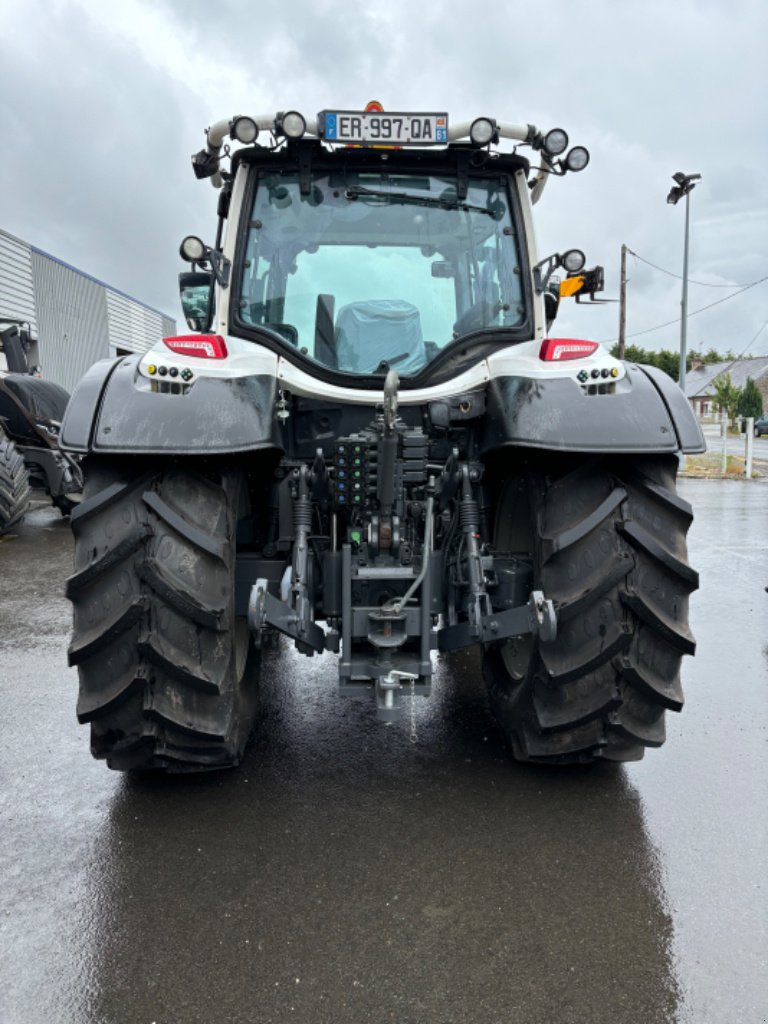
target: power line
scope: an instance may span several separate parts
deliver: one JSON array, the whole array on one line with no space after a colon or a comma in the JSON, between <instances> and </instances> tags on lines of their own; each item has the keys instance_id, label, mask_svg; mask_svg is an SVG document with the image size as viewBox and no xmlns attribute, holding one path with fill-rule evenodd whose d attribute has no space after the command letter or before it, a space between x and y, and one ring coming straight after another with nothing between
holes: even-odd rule
<instances>
[{"instance_id":1,"label":"power line","mask_svg":"<svg viewBox=\"0 0 768 1024\"><path fill-rule=\"evenodd\" d=\"M761 326L755 334L742 352L737 358L741 359L756 340L768 324L768 318Z\"/></svg>"},{"instance_id":2,"label":"power line","mask_svg":"<svg viewBox=\"0 0 768 1024\"><path fill-rule=\"evenodd\" d=\"M667 275L679 280L683 280L683 276L674 273L659 266L644 258L632 250L628 248L628 252L638 260ZM758 280L747 285L731 284L720 284L705 282L694 281L689 279L687 283L702 286L720 288L746 288L758 283Z\"/></svg>"},{"instance_id":3,"label":"power line","mask_svg":"<svg viewBox=\"0 0 768 1024\"><path fill-rule=\"evenodd\" d=\"M689 313L687 319L697 314L727 301L765 281L768 280L768 274L766 276L750 284L740 287L738 291L709 304L699 308ZM665 327L680 323L682 318L679 317L675 319L638 332L626 335L627 339L644 335L655 331ZM604 339L599 343L604 344L617 340L613 337L609 339Z\"/></svg>"}]
</instances>

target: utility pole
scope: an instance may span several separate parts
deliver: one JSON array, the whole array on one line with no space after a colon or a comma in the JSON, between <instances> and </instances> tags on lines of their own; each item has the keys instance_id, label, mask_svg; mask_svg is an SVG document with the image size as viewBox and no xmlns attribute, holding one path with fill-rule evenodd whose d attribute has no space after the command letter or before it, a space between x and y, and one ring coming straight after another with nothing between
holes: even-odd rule
<instances>
[{"instance_id":1,"label":"utility pole","mask_svg":"<svg viewBox=\"0 0 768 1024\"><path fill-rule=\"evenodd\" d=\"M626 260L627 246L622 243L621 252L621 267L619 325L618 353L618 357L621 361L625 359L625 339L626 317Z\"/></svg>"}]
</instances>

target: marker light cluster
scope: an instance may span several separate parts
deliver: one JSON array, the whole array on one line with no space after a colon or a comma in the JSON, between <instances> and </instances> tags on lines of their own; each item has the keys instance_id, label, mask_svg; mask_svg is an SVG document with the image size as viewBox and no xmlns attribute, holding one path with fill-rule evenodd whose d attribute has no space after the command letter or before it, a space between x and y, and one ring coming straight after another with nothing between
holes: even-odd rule
<instances>
[{"instance_id":1,"label":"marker light cluster","mask_svg":"<svg viewBox=\"0 0 768 1024\"><path fill-rule=\"evenodd\" d=\"M583 368L578 374L577 378L582 384L586 384L591 379L595 380L612 378L614 379L618 378L620 372L618 367L608 368L605 367L601 369L595 368L590 372Z\"/></svg>"},{"instance_id":2,"label":"marker light cluster","mask_svg":"<svg viewBox=\"0 0 768 1024\"><path fill-rule=\"evenodd\" d=\"M163 339L164 344L175 353L192 357L212 359L222 359L227 357L228 353L225 340L221 335L202 334L200 335L190 335L167 337Z\"/></svg>"},{"instance_id":3,"label":"marker light cluster","mask_svg":"<svg viewBox=\"0 0 768 1024\"><path fill-rule=\"evenodd\" d=\"M191 369L185 367L180 370L177 366L167 367L163 365L149 364L147 367L147 373L151 376L167 377L174 378L180 377L184 383L189 383L192 379L194 375Z\"/></svg>"},{"instance_id":4,"label":"marker light cluster","mask_svg":"<svg viewBox=\"0 0 768 1024\"><path fill-rule=\"evenodd\" d=\"M558 338L548 338L543 341L539 355L540 359L544 361L562 361L583 358L593 354L600 347L597 342L586 340Z\"/></svg>"}]
</instances>

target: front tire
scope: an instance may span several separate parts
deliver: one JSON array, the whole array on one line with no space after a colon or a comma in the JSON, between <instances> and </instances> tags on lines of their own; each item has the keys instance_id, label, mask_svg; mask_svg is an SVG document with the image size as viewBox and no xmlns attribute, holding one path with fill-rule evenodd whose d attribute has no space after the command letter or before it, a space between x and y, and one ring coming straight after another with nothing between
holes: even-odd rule
<instances>
[{"instance_id":1,"label":"front tire","mask_svg":"<svg viewBox=\"0 0 768 1024\"><path fill-rule=\"evenodd\" d=\"M68 658L79 670L78 720L91 725L91 751L117 770L195 771L233 766L240 762L250 735L256 709L258 657L244 619L235 616L234 585L237 522L247 505L246 481L237 469L215 470L189 460L142 471L136 459L92 459L87 463L84 500L72 511L71 522L75 538L75 570L66 587L74 608L74 630Z\"/></svg>"},{"instance_id":2,"label":"front tire","mask_svg":"<svg viewBox=\"0 0 768 1024\"><path fill-rule=\"evenodd\" d=\"M534 473L508 481L500 488L496 520L496 549L522 553L527 535L535 586L554 602L558 616L558 635L552 643L524 637L485 651L484 668L491 707L518 760L557 763L639 760L647 747L661 746L665 738L665 710L681 710L683 703L679 672L682 654L692 654L696 647L688 625L688 595L698 587L698 575L688 566L685 536L693 516L690 505L676 495L677 460L673 457L642 456L563 463L548 474Z\"/></svg>"}]
</instances>

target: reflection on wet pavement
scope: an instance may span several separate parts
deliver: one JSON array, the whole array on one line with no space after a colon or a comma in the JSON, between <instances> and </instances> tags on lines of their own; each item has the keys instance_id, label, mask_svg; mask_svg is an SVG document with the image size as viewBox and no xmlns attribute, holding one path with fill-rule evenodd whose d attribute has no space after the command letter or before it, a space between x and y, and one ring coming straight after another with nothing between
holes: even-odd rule
<instances>
[{"instance_id":1,"label":"reflection on wet pavement","mask_svg":"<svg viewBox=\"0 0 768 1024\"><path fill-rule=\"evenodd\" d=\"M742 883L734 892L732 846L714 819L727 791L733 806L721 810L754 871L757 803L745 823L739 792L754 797L756 739L741 717L741 753L733 754L732 718L712 694L713 655L722 607L707 578L694 606L694 626L707 658L687 662L687 709L670 723L668 745L629 770L610 766L564 772L515 765L487 714L474 655L440 659L433 697L416 705L417 742L409 742L410 720L387 728L376 722L373 704L336 697L334 658L308 660L288 647L265 656L259 736L240 771L220 775L137 780L110 773L87 754L87 733L74 723L75 673L65 667L70 612L61 594L70 558L69 531L47 511L35 513L16 539L0 545L0 651L5 712L1 728L3 903L0 919L0 1022L14 1024L281 1022L564 1022L600 1024L751 1019L727 1011L756 1005L761 983L750 960L725 994L717 972L733 959L723 944L752 944L760 933ZM716 557L698 549L697 567L716 573ZM751 679L766 681L765 655L756 656ZM712 546L703 521L691 547ZM741 937L728 931L736 913L747 923ZM717 737L725 718L727 750Z\"/></svg>"}]
</instances>

